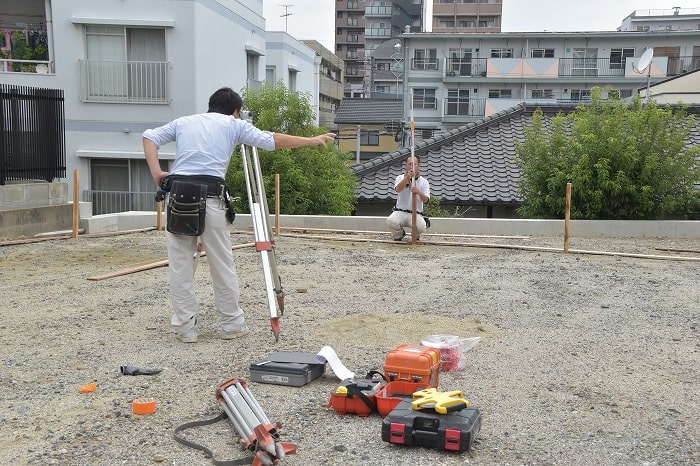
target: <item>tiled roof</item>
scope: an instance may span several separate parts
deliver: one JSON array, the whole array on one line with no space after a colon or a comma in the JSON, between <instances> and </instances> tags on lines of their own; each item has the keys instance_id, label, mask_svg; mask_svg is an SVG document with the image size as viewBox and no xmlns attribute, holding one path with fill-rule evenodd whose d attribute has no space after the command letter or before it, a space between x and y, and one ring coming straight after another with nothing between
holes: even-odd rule
<instances>
[{"instance_id":1,"label":"tiled roof","mask_svg":"<svg viewBox=\"0 0 700 466\"><path fill-rule=\"evenodd\" d=\"M531 116L537 107L543 109L545 124L558 112L569 113L576 109L574 104L533 105L521 103L511 108L423 141L417 141L414 149L421 162L421 173L429 180L432 194L444 202L464 204L501 205L518 206L521 202L517 193L520 170L515 163L514 141L522 141L524 137L523 128L529 125ZM392 188L395 177L403 172L406 158L411 154L410 148L404 148L352 167L359 182L356 198L360 201L392 201L396 198ZM689 145L700 145L700 131L696 128L688 141Z\"/></svg>"},{"instance_id":2,"label":"tiled roof","mask_svg":"<svg viewBox=\"0 0 700 466\"><path fill-rule=\"evenodd\" d=\"M359 98L354 99L344 98L341 102L336 113L334 123L339 124L380 124L384 125L397 124L403 119L403 103L401 99L385 99L369 98L371 99Z\"/></svg>"}]
</instances>

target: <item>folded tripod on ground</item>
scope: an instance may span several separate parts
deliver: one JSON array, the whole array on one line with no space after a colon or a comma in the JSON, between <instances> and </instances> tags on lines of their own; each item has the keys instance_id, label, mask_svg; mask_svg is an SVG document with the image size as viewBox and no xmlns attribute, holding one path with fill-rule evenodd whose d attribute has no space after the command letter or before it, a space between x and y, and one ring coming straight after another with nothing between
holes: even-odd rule
<instances>
[{"instance_id":1,"label":"folded tripod on ground","mask_svg":"<svg viewBox=\"0 0 700 466\"><path fill-rule=\"evenodd\" d=\"M278 464L286 455L296 453L296 444L281 442L279 431L282 425L278 422L272 424L260 406L243 379L233 378L218 385L216 389L216 397L222 407L224 412L215 418L183 424L175 429L174 438L180 443L202 451L210 458L215 465L226 465L230 466L247 464L249 460L244 459L225 461L215 459L211 450L206 447L187 440L178 435L182 431L188 428L212 424L224 419L228 418L240 436L244 449L254 454L252 466L268 466Z\"/></svg>"}]
</instances>

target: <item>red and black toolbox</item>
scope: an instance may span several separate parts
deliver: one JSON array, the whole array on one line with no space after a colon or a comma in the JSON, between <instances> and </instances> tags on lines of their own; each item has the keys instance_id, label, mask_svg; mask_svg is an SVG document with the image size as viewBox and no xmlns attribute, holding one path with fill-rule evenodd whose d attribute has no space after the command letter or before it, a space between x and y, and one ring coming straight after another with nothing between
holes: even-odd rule
<instances>
[{"instance_id":1,"label":"red and black toolbox","mask_svg":"<svg viewBox=\"0 0 700 466\"><path fill-rule=\"evenodd\" d=\"M352 379L344 380L334 393L332 393L326 408L333 408L339 415L350 414L355 414L361 416L367 416L374 412L377 412L377 394L382 387L387 384L382 373L375 371L370 371L364 378L356 380ZM374 378L374 375L380 375L380 379Z\"/></svg>"},{"instance_id":2,"label":"red and black toolbox","mask_svg":"<svg viewBox=\"0 0 700 466\"><path fill-rule=\"evenodd\" d=\"M440 450L459 452L470 450L481 428L481 414L476 408L467 408L445 414L439 414L433 410L413 410L410 399L403 399L382 421L382 440L390 443L411 446L419 446L433 448Z\"/></svg>"}]
</instances>

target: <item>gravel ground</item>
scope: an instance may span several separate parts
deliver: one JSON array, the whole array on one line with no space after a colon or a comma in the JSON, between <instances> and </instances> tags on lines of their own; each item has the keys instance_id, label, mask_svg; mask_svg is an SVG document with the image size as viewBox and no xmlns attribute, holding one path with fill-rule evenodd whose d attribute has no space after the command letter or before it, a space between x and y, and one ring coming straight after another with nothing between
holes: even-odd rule
<instances>
[{"instance_id":1,"label":"gravel ground","mask_svg":"<svg viewBox=\"0 0 700 466\"><path fill-rule=\"evenodd\" d=\"M151 231L122 235L53 240L0 246L2 303L1 341L0 464L141 465L208 465L212 461L173 440L173 428L187 421L215 416L222 411L214 396L216 384L235 376L249 380L249 363L278 350L317 352L326 344L334 348L345 365L358 374L381 368L387 353L401 343L416 343L432 333L482 338L467 355L466 370L440 373L440 390L460 390L483 415L483 425L472 451L459 454L389 444L381 441L381 417L340 416L325 406L340 381L331 372L301 388L253 383L249 387L271 420L282 422L282 440L297 444L297 453L282 461L283 465L700 465L699 378L700 240L571 239L571 249L624 253L620 255L551 252L540 248L562 248L559 238L430 238L471 244L454 247L433 244L407 245L376 241L387 236L322 239L306 235L283 235L277 242L277 258L286 296L280 341L275 343L269 327L259 255L250 246L235 251L250 336L226 342L216 338L215 312L206 258L202 258L195 274L201 304L199 344L180 344L170 332L166 266L97 281L88 278L166 258L164 232ZM186 432L186 437L213 447L218 459L253 457L238 448L235 432L227 421ZM131 400L154 396L158 404L154 415L132 415ZM122 365L163 369L154 376L122 376ZM693 261L630 257L630 254L693 257ZM250 232L233 230L235 244L253 241ZM79 387L95 382L95 392L79 394ZM475 242L517 247L474 247Z\"/></svg>"}]
</instances>

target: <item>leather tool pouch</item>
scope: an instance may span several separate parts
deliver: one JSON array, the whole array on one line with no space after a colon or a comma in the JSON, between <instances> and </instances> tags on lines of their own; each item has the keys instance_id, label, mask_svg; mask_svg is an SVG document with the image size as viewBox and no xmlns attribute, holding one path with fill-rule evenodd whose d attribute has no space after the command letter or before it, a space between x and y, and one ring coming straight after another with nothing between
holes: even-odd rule
<instances>
[{"instance_id":1,"label":"leather tool pouch","mask_svg":"<svg viewBox=\"0 0 700 466\"><path fill-rule=\"evenodd\" d=\"M199 236L204 232L207 195L207 184L193 183L184 181L174 180L171 187L167 210L167 231L171 233L192 236Z\"/></svg>"}]
</instances>

